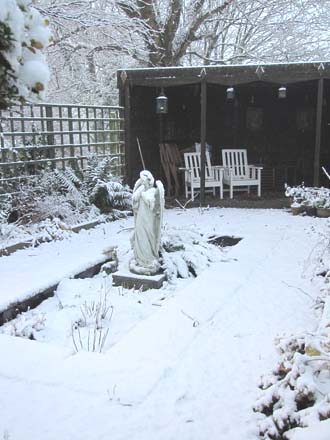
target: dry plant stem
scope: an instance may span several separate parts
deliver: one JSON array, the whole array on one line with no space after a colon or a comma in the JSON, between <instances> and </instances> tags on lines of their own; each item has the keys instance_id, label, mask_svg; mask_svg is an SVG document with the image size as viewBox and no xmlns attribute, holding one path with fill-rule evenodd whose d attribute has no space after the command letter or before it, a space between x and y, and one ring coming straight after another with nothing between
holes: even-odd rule
<instances>
[{"instance_id":1,"label":"dry plant stem","mask_svg":"<svg viewBox=\"0 0 330 440\"><path fill-rule=\"evenodd\" d=\"M75 324L72 324L72 337L74 346L76 351L84 350L95 352L101 352L104 347L106 339L109 333L109 327L105 331L103 324L103 320L107 319L111 321L114 309L112 305L108 305L108 295L110 288L107 287L106 278L103 283L98 301L93 300L89 302L85 301L80 308L81 314L81 318L77 320ZM81 327L86 327L87 331L86 337L84 340L81 333Z\"/></svg>"},{"instance_id":2,"label":"dry plant stem","mask_svg":"<svg viewBox=\"0 0 330 440\"><path fill-rule=\"evenodd\" d=\"M59 307L61 310L64 309L63 303L61 301L56 291L54 294L54 295L58 301Z\"/></svg>"},{"instance_id":3,"label":"dry plant stem","mask_svg":"<svg viewBox=\"0 0 330 440\"><path fill-rule=\"evenodd\" d=\"M329 180L330 180L330 176L328 172L326 171L325 167L322 167L322 170Z\"/></svg>"},{"instance_id":4,"label":"dry plant stem","mask_svg":"<svg viewBox=\"0 0 330 440\"><path fill-rule=\"evenodd\" d=\"M76 342L74 332L74 325L72 322L71 329L71 334L73 342L76 352L78 352L78 348Z\"/></svg>"},{"instance_id":5,"label":"dry plant stem","mask_svg":"<svg viewBox=\"0 0 330 440\"><path fill-rule=\"evenodd\" d=\"M284 281L282 281L282 283L291 288L293 288L300 291L302 293L308 297L314 302L315 301L313 297L308 293L304 291L304 290L299 287L294 286L289 284Z\"/></svg>"},{"instance_id":6,"label":"dry plant stem","mask_svg":"<svg viewBox=\"0 0 330 440\"><path fill-rule=\"evenodd\" d=\"M175 199L176 203L184 210L186 210L186 206L193 200L191 199L188 200L188 202L187 200L183 206L180 201L177 199Z\"/></svg>"},{"instance_id":7,"label":"dry plant stem","mask_svg":"<svg viewBox=\"0 0 330 440\"><path fill-rule=\"evenodd\" d=\"M81 348L83 348L83 342L82 344L81 334L79 326L77 328L78 332L79 340Z\"/></svg>"},{"instance_id":8,"label":"dry plant stem","mask_svg":"<svg viewBox=\"0 0 330 440\"><path fill-rule=\"evenodd\" d=\"M100 347L99 352L101 353L104 347L105 341L107 337L109 332L109 327L103 337Z\"/></svg>"},{"instance_id":9,"label":"dry plant stem","mask_svg":"<svg viewBox=\"0 0 330 440\"><path fill-rule=\"evenodd\" d=\"M200 324L198 320L195 319L191 316L182 310L181 309L181 313L191 320L193 321L193 327L196 327L200 325L198 324Z\"/></svg>"}]
</instances>

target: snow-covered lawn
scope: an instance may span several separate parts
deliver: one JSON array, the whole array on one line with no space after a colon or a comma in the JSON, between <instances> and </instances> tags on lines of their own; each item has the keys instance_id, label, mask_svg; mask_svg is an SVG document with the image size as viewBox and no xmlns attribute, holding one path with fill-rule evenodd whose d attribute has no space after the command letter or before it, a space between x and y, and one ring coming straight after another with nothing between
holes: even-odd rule
<instances>
[{"instance_id":1,"label":"snow-covered lawn","mask_svg":"<svg viewBox=\"0 0 330 440\"><path fill-rule=\"evenodd\" d=\"M4 334L0 334L0 437L8 435L10 440L62 439L79 440L123 439L164 440L256 440L258 432L257 422L259 417L252 409L259 393L258 386L260 376L272 370L278 358L273 344L275 336L316 329L317 317L312 301L319 296L319 286L311 280L311 253L329 227L328 220L293 215L281 210L251 210L214 208L201 212L197 209L166 211L165 221L168 225L187 228L194 226L207 235L229 235L243 238L237 245L219 252L220 259L195 279L178 280L176 284L167 283L161 290L141 292L111 287L111 276L80 280L66 279L61 282L56 295L22 317L3 327ZM129 237L133 219L102 225L90 231L83 231L62 241L44 244L35 249L22 250L0 260L0 305L8 304L10 300L25 297L57 279L69 276L72 271L98 259L106 247L117 244L119 259L126 259L129 251ZM91 308L106 291L109 310L104 326L109 329L102 354L75 350L72 334L80 347L77 326L86 308ZM12 332L24 333L32 334L36 341L10 336ZM84 322L79 328L85 346L89 323Z\"/></svg>"}]
</instances>

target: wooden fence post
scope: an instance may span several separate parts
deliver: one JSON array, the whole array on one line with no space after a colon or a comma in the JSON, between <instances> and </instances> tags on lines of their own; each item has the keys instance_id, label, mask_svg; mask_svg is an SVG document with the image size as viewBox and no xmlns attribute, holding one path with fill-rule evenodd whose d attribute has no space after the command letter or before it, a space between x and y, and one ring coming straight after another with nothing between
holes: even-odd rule
<instances>
[{"instance_id":1,"label":"wooden fence post","mask_svg":"<svg viewBox=\"0 0 330 440\"><path fill-rule=\"evenodd\" d=\"M54 126L52 106L50 105L45 105L45 112L47 120L46 121L46 125L47 133L46 138L47 142L47 146L54 146L54 148L47 148L47 158L54 159L55 157L55 137L53 131L54 133ZM55 167L55 163L53 160L51 163L51 168L54 169Z\"/></svg>"},{"instance_id":2,"label":"wooden fence post","mask_svg":"<svg viewBox=\"0 0 330 440\"><path fill-rule=\"evenodd\" d=\"M71 146L70 149L70 156L73 157L74 157L75 153L74 144L74 139L73 130L72 111L72 107L70 106L68 106L68 123L69 133L69 142Z\"/></svg>"}]
</instances>

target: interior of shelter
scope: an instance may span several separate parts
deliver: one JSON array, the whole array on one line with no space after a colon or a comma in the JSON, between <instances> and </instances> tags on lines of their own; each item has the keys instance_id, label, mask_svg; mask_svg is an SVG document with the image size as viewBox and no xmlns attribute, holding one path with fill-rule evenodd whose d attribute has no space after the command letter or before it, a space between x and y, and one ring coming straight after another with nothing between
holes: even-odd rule
<instances>
[{"instance_id":1,"label":"interior of shelter","mask_svg":"<svg viewBox=\"0 0 330 440\"><path fill-rule=\"evenodd\" d=\"M206 141L211 147L211 156L212 164L221 164L221 150L225 148L247 148L249 163L263 166L262 181L264 190L282 190L285 182L290 185L299 184L304 181L306 185L312 185L315 147L318 80L312 80L287 84L283 88L282 84L259 81L231 86L207 83ZM200 142L201 119L201 84L197 83L165 87L133 86L131 90L130 142L129 161L132 181L137 177L142 165L136 140L138 137L146 167L158 178L164 178L159 149L159 145L163 143L176 144L180 152L194 150L194 142ZM330 99L330 80L325 80L324 84L322 117L320 166L330 167L330 150L329 145L330 115L329 111ZM156 99L162 90L168 100L168 112L164 114L156 114ZM279 96L281 86L283 97ZM322 184L325 178L320 175Z\"/></svg>"}]
</instances>

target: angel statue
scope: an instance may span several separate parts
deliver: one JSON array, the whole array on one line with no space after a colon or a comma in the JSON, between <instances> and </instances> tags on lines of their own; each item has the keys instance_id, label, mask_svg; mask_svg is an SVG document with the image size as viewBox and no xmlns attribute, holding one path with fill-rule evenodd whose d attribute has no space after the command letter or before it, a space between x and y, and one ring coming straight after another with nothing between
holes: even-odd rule
<instances>
[{"instance_id":1,"label":"angel statue","mask_svg":"<svg viewBox=\"0 0 330 440\"><path fill-rule=\"evenodd\" d=\"M160 238L164 206L164 189L163 184L159 181L155 182L152 175L149 171L145 170L140 172L140 177L135 184L132 197L134 218L134 233L131 239L131 244L134 252L134 256L130 261L129 265L130 271L137 274L150 275L156 274L160 268L159 256Z\"/></svg>"}]
</instances>

